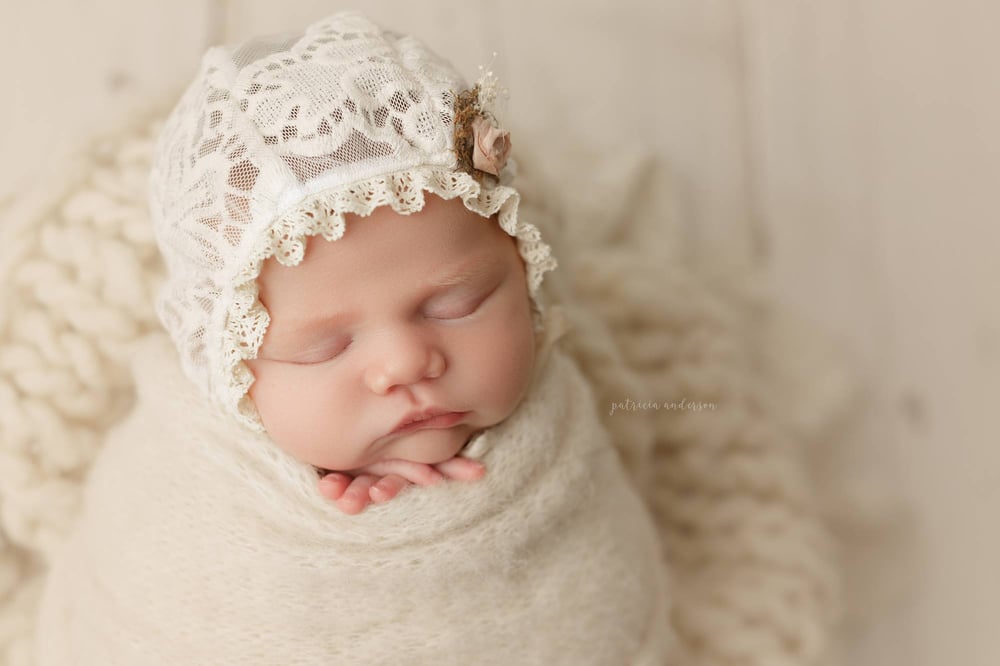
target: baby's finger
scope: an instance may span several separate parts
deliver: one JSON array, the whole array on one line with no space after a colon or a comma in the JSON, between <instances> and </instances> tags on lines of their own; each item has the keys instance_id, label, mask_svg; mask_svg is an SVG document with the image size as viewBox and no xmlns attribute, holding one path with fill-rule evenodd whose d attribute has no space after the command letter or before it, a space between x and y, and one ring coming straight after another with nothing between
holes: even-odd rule
<instances>
[{"instance_id":1,"label":"baby's finger","mask_svg":"<svg viewBox=\"0 0 1000 666\"><path fill-rule=\"evenodd\" d=\"M376 482L377 477L368 474L364 474L354 478L342 495L336 502L337 505L343 512L351 515L360 513L370 501L370 488Z\"/></svg>"},{"instance_id":2,"label":"baby's finger","mask_svg":"<svg viewBox=\"0 0 1000 666\"><path fill-rule=\"evenodd\" d=\"M321 494L332 501L338 500L343 494L352 481L351 477L344 474L334 472L326 475L318 481L318 487Z\"/></svg>"},{"instance_id":3,"label":"baby's finger","mask_svg":"<svg viewBox=\"0 0 1000 666\"><path fill-rule=\"evenodd\" d=\"M444 480L444 476L431 465L399 459L388 459L365 468L365 472L382 476L397 475L414 484L424 486L430 486Z\"/></svg>"},{"instance_id":4,"label":"baby's finger","mask_svg":"<svg viewBox=\"0 0 1000 666\"><path fill-rule=\"evenodd\" d=\"M389 474L378 481L371 487L369 492L371 499L375 502L380 503L388 501L392 499L410 483L407 479L395 474Z\"/></svg>"},{"instance_id":5,"label":"baby's finger","mask_svg":"<svg viewBox=\"0 0 1000 666\"><path fill-rule=\"evenodd\" d=\"M485 473L485 467L481 462L467 458L457 456L434 465L436 469L449 479L469 481L480 479Z\"/></svg>"}]
</instances>

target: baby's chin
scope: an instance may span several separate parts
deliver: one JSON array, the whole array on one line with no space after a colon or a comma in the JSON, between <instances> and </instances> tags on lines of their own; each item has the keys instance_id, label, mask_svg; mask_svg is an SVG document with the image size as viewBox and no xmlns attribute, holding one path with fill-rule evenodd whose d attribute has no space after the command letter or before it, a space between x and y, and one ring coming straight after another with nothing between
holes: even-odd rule
<instances>
[{"instance_id":1,"label":"baby's chin","mask_svg":"<svg viewBox=\"0 0 1000 666\"><path fill-rule=\"evenodd\" d=\"M399 459L434 465L447 460L458 455L470 438L480 429L464 423L449 428L433 429L424 429L404 434L386 443L377 453L377 461Z\"/></svg>"},{"instance_id":2,"label":"baby's chin","mask_svg":"<svg viewBox=\"0 0 1000 666\"><path fill-rule=\"evenodd\" d=\"M324 460L307 460L316 469L325 472L338 471L356 475L365 472L378 463L390 460L401 460L432 465L448 460L456 456L475 433L482 431L482 427L463 423L450 428L440 429L425 429L403 434L373 447L362 455L354 459Z\"/></svg>"}]
</instances>

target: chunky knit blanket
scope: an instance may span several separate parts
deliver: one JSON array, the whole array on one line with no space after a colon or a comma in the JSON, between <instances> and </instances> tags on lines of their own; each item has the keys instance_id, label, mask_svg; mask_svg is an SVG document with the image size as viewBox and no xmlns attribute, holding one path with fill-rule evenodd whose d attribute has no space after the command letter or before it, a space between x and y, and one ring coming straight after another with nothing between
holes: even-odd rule
<instances>
[{"instance_id":1,"label":"chunky knit blanket","mask_svg":"<svg viewBox=\"0 0 1000 666\"><path fill-rule=\"evenodd\" d=\"M839 597L836 557L804 456L845 400L845 384L829 364L796 352L805 336L779 332L767 301L749 289L751 275L712 280L673 250L661 218L670 201L648 159L571 156L566 148L557 159L579 167L574 182L552 181L539 192L524 190L523 214L541 223L563 267L548 281L549 301L564 303L572 327L563 345L591 383L592 400L632 484L651 512L670 573L671 626L678 642L670 664L826 665ZM39 602L51 562L65 546L83 505L85 481L111 427L122 421L136 398L128 360L137 340L157 329L151 303L162 274L146 212L145 186L156 122L96 145L75 167L5 204L0 230L0 457L0 665L23 666L36 663L33 645ZM813 359L792 373L778 363L784 358ZM473 492L453 487L400 499L415 503L438 492ZM509 561L492 561L523 577L533 574ZM297 590L296 600L340 591ZM216 624L224 625L228 606L220 605ZM122 618L93 616L93 622L106 624ZM92 547L115 550L117 544L97 542ZM302 497L301 512L318 510ZM160 628L167 635L176 627L169 621ZM467 663L488 663L486 654ZM566 603L565 614L580 611Z\"/></svg>"}]
</instances>

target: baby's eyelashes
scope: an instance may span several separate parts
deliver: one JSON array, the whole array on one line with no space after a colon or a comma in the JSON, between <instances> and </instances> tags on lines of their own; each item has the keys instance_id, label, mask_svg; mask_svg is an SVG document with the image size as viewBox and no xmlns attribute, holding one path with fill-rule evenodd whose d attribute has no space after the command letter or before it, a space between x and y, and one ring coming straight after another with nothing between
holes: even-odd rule
<instances>
[{"instance_id":1,"label":"baby's eyelashes","mask_svg":"<svg viewBox=\"0 0 1000 666\"><path fill-rule=\"evenodd\" d=\"M478 307L482 300L475 300L462 302L441 304L425 310L425 316L432 319L459 319L472 314Z\"/></svg>"},{"instance_id":2,"label":"baby's eyelashes","mask_svg":"<svg viewBox=\"0 0 1000 666\"><path fill-rule=\"evenodd\" d=\"M489 288L471 293L465 290L459 293L445 295L439 298L432 299L424 310L424 316L433 319L441 319L445 320L460 319L471 315L476 312L483 303L496 291L500 284L498 283Z\"/></svg>"},{"instance_id":3,"label":"baby's eyelashes","mask_svg":"<svg viewBox=\"0 0 1000 666\"><path fill-rule=\"evenodd\" d=\"M321 341L297 351L281 351L273 353L265 353L258 357L262 360L268 360L298 365L312 365L332 360L345 352L353 344L353 337L348 336L328 341Z\"/></svg>"},{"instance_id":4,"label":"baby's eyelashes","mask_svg":"<svg viewBox=\"0 0 1000 666\"><path fill-rule=\"evenodd\" d=\"M327 361L339 356L347 350L353 342L353 338L348 337L344 339L339 339L333 342L318 346L313 350L307 351L291 361L303 364L313 364Z\"/></svg>"}]
</instances>

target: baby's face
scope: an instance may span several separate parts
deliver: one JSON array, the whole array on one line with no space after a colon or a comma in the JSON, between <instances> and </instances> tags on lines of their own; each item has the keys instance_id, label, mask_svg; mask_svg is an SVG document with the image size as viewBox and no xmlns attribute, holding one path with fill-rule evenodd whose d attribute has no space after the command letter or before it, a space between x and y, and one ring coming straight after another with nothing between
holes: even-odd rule
<instances>
[{"instance_id":1,"label":"baby's face","mask_svg":"<svg viewBox=\"0 0 1000 666\"><path fill-rule=\"evenodd\" d=\"M345 236L334 242L311 238L302 264L288 268L268 259L259 278L260 299L272 317L257 359L247 362L256 379L249 391L269 435L282 448L299 459L327 470L352 471L389 458L436 464L454 456L475 432L500 422L514 410L527 388L535 358L535 340L524 267L513 240L494 222L467 210L458 199L446 201L429 194L421 212L403 217L387 207L377 208L370 217L347 216ZM433 418L397 430L407 419L429 415Z\"/></svg>"}]
</instances>

